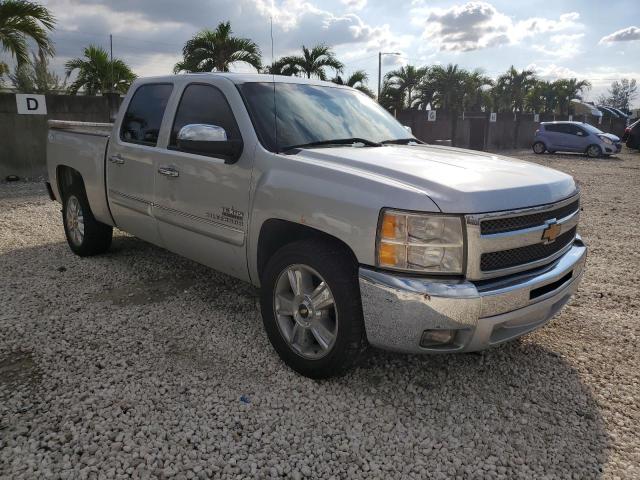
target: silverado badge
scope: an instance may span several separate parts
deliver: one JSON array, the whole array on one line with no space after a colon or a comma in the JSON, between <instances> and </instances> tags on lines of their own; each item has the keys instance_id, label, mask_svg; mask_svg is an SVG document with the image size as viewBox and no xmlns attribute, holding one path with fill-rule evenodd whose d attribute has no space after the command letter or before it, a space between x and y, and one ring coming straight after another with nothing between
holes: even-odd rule
<instances>
[{"instance_id":1,"label":"silverado badge","mask_svg":"<svg viewBox=\"0 0 640 480\"><path fill-rule=\"evenodd\" d=\"M554 242L562 230L562 226L556 222L555 218L554 220L547 222L547 228L543 231L542 235L542 239L544 242L546 244Z\"/></svg>"}]
</instances>

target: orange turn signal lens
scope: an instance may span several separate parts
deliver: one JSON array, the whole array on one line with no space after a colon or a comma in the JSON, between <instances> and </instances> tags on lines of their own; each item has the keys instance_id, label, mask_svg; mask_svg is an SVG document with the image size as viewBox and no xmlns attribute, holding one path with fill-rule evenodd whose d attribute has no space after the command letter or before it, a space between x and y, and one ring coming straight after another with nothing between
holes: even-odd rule
<instances>
[{"instance_id":1,"label":"orange turn signal lens","mask_svg":"<svg viewBox=\"0 0 640 480\"><path fill-rule=\"evenodd\" d=\"M383 217L382 228L382 234L383 238L395 238L396 226L396 217L391 215L386 215Z\"/></svg>"},{"instance_id":2,"label":"orange turn signal lens","mask_svg":"<svg viewBox=\"0 0 640 480\"><path fill-rule=\"evenodd\" d=\"M379 266L396 267L404 265L406 258L406 247L401 244L392 244L383 242L379 244L378 257Z\"/></svg>"},{"instance_id":3,"label":"orange turn signal lens","mask_svg":"<svg viewBox=\"0 0 640 480\"><path fill-rule=\"evenodd\" d=\"M406 217L403 215L399 215L387 212L383 216L380 230L382 239L404 241L406 236L405 228L406 222Z\"/></svg>"}]
</instances>

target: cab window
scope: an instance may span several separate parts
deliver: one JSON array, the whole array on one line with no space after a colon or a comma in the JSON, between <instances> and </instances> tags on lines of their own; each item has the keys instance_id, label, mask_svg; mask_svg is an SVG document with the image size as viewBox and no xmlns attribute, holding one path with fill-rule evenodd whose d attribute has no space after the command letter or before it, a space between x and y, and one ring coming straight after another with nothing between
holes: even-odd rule
<instances>
[{"instance_id":1,"label":"cab window","mask_svg":"<svg viewBox=\"0 0 640 480\"><path fill-rule=\"evenodd\" d=\"M164 113L173 87L171 84L147 84L139 87L134 94L129 104L123 119L120 134L121 141L152 146L156 146Z\"/></svg>"},{"instance_id":2,"label":"cab window","mask_svg":"<svg viewBox=\"0 0 640 480\"><path fill-rule=\"evenodd\" d=\"M169 143L169 148L178 150L177 137L180 129L186 125L193 124L204 124L222 127L226 132L228 140L241 140L240 132L230 107L223 93L215 86L200 84L190 84L185 89L177 109Z\"/></svg>"}]
</instances>

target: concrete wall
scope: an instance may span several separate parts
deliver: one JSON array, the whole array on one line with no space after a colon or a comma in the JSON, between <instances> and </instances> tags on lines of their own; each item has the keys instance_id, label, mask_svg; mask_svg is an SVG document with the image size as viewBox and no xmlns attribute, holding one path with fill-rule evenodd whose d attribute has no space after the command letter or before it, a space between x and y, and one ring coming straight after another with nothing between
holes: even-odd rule
<instances>
[{"instance_id":1,"label":"concrete wall","mask_svg":"<svg viewBox=\"0 0 640 480\"><path fill-rule=\"evenodd\" d=\"M463 116L458 116L456 134L454 145L465 148L471 148L472 128L482 128L484 137L484 150L496 150L518 148L527 148L531 146L535 131L538 127L539 122L534 122L534 114L525 114L514 117L513 113L498 113L496 122L489 122L489 113L467 113ZM433 143L437 140L451 140L452 125L451 116L446 112L437 111L436 122L429 122L427 118L427 112L418 110L409 110L396 113L396 117L403 124L411 127L414 135L418 138L429 143ZM590 116L574 116L573 120L589 123L606 132L622 137L625 127L625 121L621 119L603 118L602 123L598 123L598 118ZM567 116L541 115L539 121L568 120ZM473 119L482 119L479 124Z\"/></svg>"},{"instance_id":2,"label":"concrete wall","mask_svg":"<svg viewBox=\"0 0 640 480\"><path fill-rule=\"evenodd\" d=\"M101 122L109 122L113 112L121 102L119 97L110 98L106 96L91 97L87 96L46 95L47 115L21 115L17 114L15 95L11 93L0 93L0 181L4 180L8 175L17 175L22 178L31 178L46 175L46 154L47 120L52 119Z\"/></svg>"},{"instance_id":3,"label":"concrete wall","mask_svg":"<svg viewBox=\"0 0 640 480\"><path fill-rule=\"evenodd\" d=\"M82 121L109 122L114 116L121 101L120 96L93 96L46 95L47 115L18 115L14 93L0 93L0 182L10 175L17 175L22 178L37 177L46 174L46 151L47 119L56 119ZM458 117L455 145L466 148L471 148L472 128L478 128L478 118L484 119L482 150L496 150L514 148L514 136L516 125L513 114L499 114L496 122L489 122L489 115L481 112ZM436 122L427 122L427 111L410 110L397 113L397 118L403 124L411 127L415 136L429 143L451 139L452 124L450 114L438 110ZM531 114L524 114L519 119L518 139L515 143L516 148L530 148L533 135L538 125ZM607 132L622 136L625 126L621 119L603 119L601 124L593 117L574 117L574 120L586 121ZM566 120L566 117L541 115L540 121Z\"/></svg>"}]
</instances>

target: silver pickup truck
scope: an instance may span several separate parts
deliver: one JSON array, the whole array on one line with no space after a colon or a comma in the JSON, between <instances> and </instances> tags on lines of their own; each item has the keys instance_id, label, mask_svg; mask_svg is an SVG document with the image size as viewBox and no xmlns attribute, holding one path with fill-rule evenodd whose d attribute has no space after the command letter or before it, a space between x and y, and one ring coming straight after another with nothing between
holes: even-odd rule
<instances>
[{"instance_id":1,"label":"silver pickup truck","mask_svg":"<svg viewBox=\"0 0 640 480\"><path fill-rule=\"evenodd\" d=\"M576 231L581 207L578 189L570 176L548 168L492 154L424 144L371 99L351 88L305 79L252 74L215 73L157 77L134 82L113 125L51 121L47 155L50 194L63 204L62 219L70 249L80 256L100 254L110 247L113 227L260 287L263 324L271 343L286 364L303 375L319 378L340 374L351 366L368 345L409 353L471 352L508 341L542 326L558 312L576 290L583 272L587 250Z\"/></svg>"}]
</instances>

